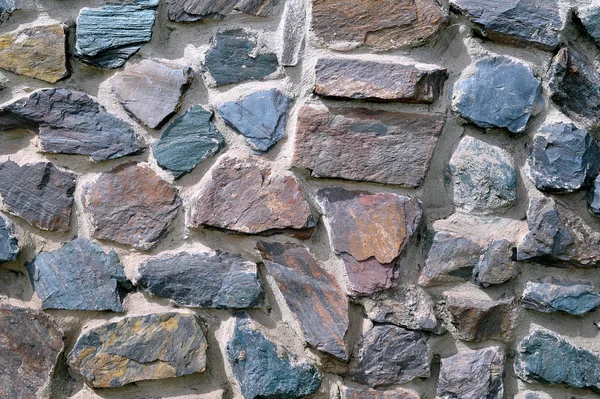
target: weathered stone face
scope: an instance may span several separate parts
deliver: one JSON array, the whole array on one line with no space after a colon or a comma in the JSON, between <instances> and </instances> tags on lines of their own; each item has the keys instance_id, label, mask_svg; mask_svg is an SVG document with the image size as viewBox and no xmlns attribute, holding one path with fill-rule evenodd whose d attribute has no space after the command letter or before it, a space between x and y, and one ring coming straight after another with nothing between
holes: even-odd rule
<instances>
[{"instance_id":1,"label":"weathered stone face","mask_svg":"<svg viewBox=\"0 0 600 399\"><path fill-rule=\"evenodd\" d=\"M596 216L600 217L600 177L596 177L593 183L590 191L588 197L588 205L591 212Z\"/></svg>"},{"instance_id":2,"label":"weathered stone face","mask_svg":"<svg viewBox=\"0 0 600 399\"><path fill-rule=\"evenodd\" d=\"M220 20L234 11L239 11L243 13L258 16L270 16L278 0L167 0L168 8L168 15L170 20L178 22L191 22L211 19Z\"/></svg>"},{"instance_id":3,"label":"weathered stone face","mask_svg":"<svg viewBox=\"0 0 600 399\"><path fill-rule=\"evenodd\" d=\"M492 242L486 251L481 257L477 265L473 271L473 281L480 286L487 287L494 285L501 284L515 277L517 272L516 267L516 263L513 258L514 256L513 252L514 246L510 240L503 238Z\"/></svg>"},{"instance_id":4,"label":"weathered stone face","mask_svg":"<svg viewBox=\"0 0 600 399\"><path fill-rule=\"evenodd\" d=\"M14 228L10 220L2 215L0 215L0 263L9 262L16 260L19 255L20 250L18 245L18 241L15 233Z\"/></svg>"},{"instance_id":5,"label":"weathered stone face","mask_svg":"<svg viewBox=\"0 0 600 399\"><path fill-rule=\"evenodd\" d=\"M515 399L553 399L552 397L544 392L529 391L525 391L520 393L515 396Z\"/></svg>"},{"instance_id":6,"label":"weathered stone face","mask_svg":"<svg viewBox=\"0 0 600 399\"><path fill-rule=\"evenodd\" d=\"M592 5L585 7L586 6L578 7L577 11L577 15L580 20L585 28L587 32L594 40L596 44L600 45L600 24L598 23L598 19L600 16L600 7L592 4Z\"/></svg>"},{"instance_id":7,"label":"weathered stone face","mask_svg":"<svg viewBox=\"0 0 600 399\"><path fill-rule=\"evenodd\" d=\"M352 256L342 252L340 255L343 260L346 273L348 279L346 289L348 296L357 297L369 296L377 292L393 287L399 274L395 267L395 263L380 264L374 257L363 261L358 261Z\"/></svg>"},{"instance_id":8,"label":"weathered stone face","mask_svg":"<svg viewBox=\"0 0 600 399\"><path fill-rule=\"evenodd\" d=\"M551 279L551 280L535 282L531 281L527 282L523 294L521 302L524 308L546 313L554 312L558 311L574 315L582 315L591 311L600 305L600 293L591 282L585 282L563 281Z\"/></svg>"},{"instance_id":9,"label":"weathered stone face","mask_svg":"<svg viewBox=\"0 0 600 399\"><path fill-rule=\"evenodd\" d=\"M340 389L343 399L420 399L420 396L415 392L410 390L399 388L392 390L383 391L371 389L360 389L347 387L343 387Z\"/></svg>"},{"instance_id":10,"label":"weathered stone face","mask_svg":"<svg viewBox=\"0 0 600 399\"><path fill-rule=\"evenodd\" d=\"M5 21L9 19L9 18L12 13L16 8L15 0L0 0L0 24Z\"/></svg>"},{"instance_id":11,"label":"weathered stone face","mask_svg":"<svg viewBox=\"0 0 600 399\"><path fill-rule=\"evenodd\" d=\"M296 66L300 60L300 54L305 38L305 31L307 12L307 3L303 0L286 0L283 15L280 23L281 39L281 50L279 58L282 66Z\"/></svg>"}]
</instances>

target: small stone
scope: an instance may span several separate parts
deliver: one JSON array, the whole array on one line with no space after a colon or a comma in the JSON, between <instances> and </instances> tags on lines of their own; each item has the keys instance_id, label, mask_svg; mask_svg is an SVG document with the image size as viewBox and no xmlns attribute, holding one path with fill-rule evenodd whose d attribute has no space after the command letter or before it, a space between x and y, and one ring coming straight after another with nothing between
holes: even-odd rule
<instances>
[{"instance_id":1,"label":"small stone","mask_svg":"<svg viewBox=\"0 0 600 399\"><path fill-rule=\"evenodd\" d=\"M534 76L531 68L504 56L495 56L482 59L475 63L472 70L466 70L455 84L452 102L452 109L465 119L483 128L506 128L513 133L524 133L529 119L541 110L543 103L542 87L540 81Z\"/></svg>"},{"instance_id":2,"label":"small stone","mask_svg":"<svg viewBox=\"0 0 600 399\"><path fill-rule=\"evenodd\" d=\"M577 16L582 23L586 30L589 35L593 38L596 43L600 46L600 24L598 18L600 18L600 7L596 5L591 5L586 7L579 7L577 10Z\"/></svg>"},{"instance_id":3,"label":"small stone","mask_svg":"<svg viewBox=\"0 0 600 399\"><path fill-rule=\"evenodd\" d=\"M346 346L344 339L349 325L347 297L343 293L334 277L319 265L304 246L293 244L269 243L261 241L257 244L263 260L269 272L276 282L288 306L297 319L306 342L317 349L343 360L347 360Z\"/></svg>"},{"instance_id":4,"label":"small stone","mask_svg":"<svg viewBox=\"0 0 600 399\"><path fill-rule=\"evenodd\" d=\"M52 377L60 355L64 349L63 334L46 314L32 309L19 308L8 306L0 306L0 371L0 397L5 398L34 399L45 397L49 397Z\"/></svg>"},{"instance_id":5,"label":"small stone","mask_svg":"<svg viewBox=\"0 0 600 399\"><path fill-rule=\"evenodd\" d=\"M42 309L94 310L103 311L123 312L122 299L132 287L125 275L123 266L114 250L106 254L99 245L82 238L76 238L55 251L39 253L31 263L26 264L35 291L42 302Z\"/></svg>"},{"instance_id":6,"label":"small stone","mask_svg":"<svg viewBox=\"0 0 600 399\"><path fill-rule=\"evenodd\" d=\"M552 279L538 282L528 281L524 290L521 302L524 308L546 313L561 311L573 315L583 315L591 311L600 305L600 293L591 282L584 282L562 281Z\"/></svg>"},{"instance_id":7,"label":"small stone","mask_svg":"<svg viewBox=\"0 0 600 399\"><path fill-rule=\"evenodd\" d=\"M235 377L241 389L243 397L247 399L274 398L284 398L293 399L308 396L316 392L320 388L322 376L314 365L297 361L285 348L279 348L272 342L266 339L262 333L251 328L250 321L246 318L239 317L236 321L234 335L227 345L227 355Z\"/></svg>"},{"instance_id":8,"label":"small stone","mask_svg":"<svg viewBox=\"0 0 600 399\"><path fill-rule=\"evenodd\" d=\"M116 167L108 172L101 173L97 180L84 186L83 190L84 200L84 208L92 224L92 236L98 239L113 241L122 244L130 245L137 249L148 250L164 238L170 224L176 216L181 201L173 187L149 168L130 162Z\"/></svg>"},{"instance_id":9,"label":"small stone","mask_svg":"<svg viewBox=\"0 0 600 399\"><path fill-rule=\"evenodd\" d=\"M16 260L18 258L20 251L12 222L7 218L0 214L0 263L9 262Z\"/></svg>"},{"instance_id":10,"label":"small stone","mask_svg":"<svg viewBox=\"0 0 600 399\"><path fill-rule=\"evenodd\" d=\"M429 167L430 161L445 122L445 116L401 113L370 110L359 108L334 109L320 108L308 105L299 110L298 124L294 144L294 152L291 164L295 167L309 169L313 177L339 178L348 180L365 181L409 187L419 187L422 183Z\"/></svg>"},{"instance_id":11,"label":"small stone","mask_svg":"<svg viewBox=\"0 0 600 399\"><path fill-rule=\"evenodd\" d=\"M94 388L113 388L139 381L163 379L203 372L206 368L206 359L207 341L197 316L178 313L164 313L130 317L89 330L79 337L68 357L68 365L82 375L86 383Z\"/></svg>"},{"instance_id":12,"label":"small stone","mask_svg":"<svg viewBox=\"0 0 600 399\"><path fill-rule=\"evenodd\" d=\"M446 70L438 67L433 67L425 69L410 65L346 59L319 59L315 67L316 75L315 93L325 97L329 97L385 101L397 101L409 103L419 103L430 104L436 101L441 96L444 84L448 76Z\"/></svg>"},{"instance_id":13,"label":"small stone","mask_svg":"<svg viewBox=\"0 0 600 399\"><path fill-rule=\"evenodd\" d=\"M136 284L149 292L154 296L168 298L178 305L204 308L231 309L236 309L260 307L264 305L265 294L257 273L257 267L255 263L244 260L241 256L224 253L203 253L191 254L182 252L175 255L151 259L142 264L138 271Z\"/></svg>"},{"instance_id":14,"label":"small stone","mask_svg":"<svg viewBox=\"0 0 600 399\"><path fill-rule=\"evenodd\" d=\"M179 0L167 0L168 8L168 16L170 20L178 22L186 22L203 21L208 19L219 20L233 12L238 11L243 13L261 17L270 16L278 0Z\"/></svg>"},{"instance_id":15,"label":"small stone","mask_svg":"<svg viewBox=\"0 0 600 399\"><path fill-rule=\"evenodd\" d=\"M346 273L348 280L346 286L347 294L352 297L359 297L370 296L377 292L388 289L393 287L399 274L395 267L395 263L380 264L374 257L363 261L358 261L350 255L345 253L340 254L343 260Z\"/></svg>"},{"instance_id":16,"label":"small stone","mask_svg":"<svg viewBox=\"0 0 600 399\"><path fill-rule=\"evenodd\" d=\"M481 257L473 272L473 282L483 287L487 287L504 283L515 277L517 273L513 250L517 250L510 240L504 238L499 240L493 241L486 251Z\"/></svg>"},{"instance_id":17,"label":"small stone","mask_svg":"<svg viewBox=\"0 0 600 399\"><path fill-rule=\"evenodd\" d=\"M588 197L588 206L592 213L598 217L600 217L600 176L596 177L594 181Z\"/></svg>"},{"instance_id":18,"label":"small stone","mask_svg":"<svg viewBox=\"0 0 600 399\"><path fill-rule=\"evenodd\" d=\"M16 8L15 0L0 0L0 24L5 21L9 19L9 18L12 13Z\"/></svg>"},{"instance_id":19,"label":"small stone","mask_svg":"<svg viewBox=\"0 0 600 399\"><path fill-rule=\"evenodd\" d=\"M281 33L281 44L280 61L283 66L296 66L300 59L300 52L305 39L305 33L307 12L306 1L302 0L286 0L283 15L280 23L279 30Z\"/></svg>"},{"instance_id":20,"label":"small stone","mask_svg":"<svg viewBox=\"0 0 600 399\"><path fill-rule=\"evenodd\" d=\"M27 164L21 166L9 160L0 164L0 193L6 211L20 217L29 223L43 230L65 232L69 230L76 175L72 173L60 170L51 163L43 162Z\"/></svg>"},{"instance_id":21,"label":"small stone","mask_svg":"<svg viewBox=\"0 0 600 399\"><path fill-rule=\"evenodd\" d=\"M521 392L514 397L514 399L553 399L551 396L543 392L531 391L523 391L525 392Z\"/></svg>"},{"instance_id":22,"label":"small stone","mask_svg":"<svg viewBox=\"0 0 600 399\"><path fill-rule=\"evenodd\" d=\"M477 350L466 350L449 357L441 359L441 369L436 396L441 399L502 399L504 391L503 382L505 356L500 347L493 346Z\"/></svg>"},{"instance_id":23,"label":"small stone","mask_svg":"<svg viewBox=\"0 0 600 399\"><path fill-rule=\"evenodd\" d=\"M246 138L246 143L254 150L258 152L266 152L280 140L284 136L287 116L287 112L292 100L278 89L270 89L270 90L254 93L237 101L225 103L218 108L219 115L223 118L227 125L231 127Z\"/></svg>"},{"instance_id":24,"label":"small stone","mask_svg":"<svg viewBox=\"0 0 600 399\"><path fill-rule=\"evenodd\" d=\"M342 399L422 399L417 392L401 388L395 388L397 389L383 391L371 389L361 389L346 387L341 388L342 395Z\"/></svg>"}]
</instances>

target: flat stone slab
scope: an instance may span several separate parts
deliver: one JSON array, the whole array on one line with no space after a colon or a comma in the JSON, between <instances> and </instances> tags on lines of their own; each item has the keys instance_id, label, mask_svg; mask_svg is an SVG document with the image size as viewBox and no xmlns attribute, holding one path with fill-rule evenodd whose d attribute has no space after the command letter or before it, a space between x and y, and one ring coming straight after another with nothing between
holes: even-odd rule
<instances>
[{"instance_id":1,"label":"flat stone slab","mask_svg":"<svg viewBox=\"0 0 600 399\"><path fill-rule=\"evenodd\" d=\"M362 389L346 387L341 387L340 391L342 395L342 399L420 399L419 394L414 391L401 388L397 388L392 390L388 390L384 391L372 389Z\"/></svg>"},{"instance_id":2,"label":"flat stone slab","mask_svg":"<svg viewBox=\"0 0 600 399\"><path fill-rule=\"evenodd\" d=\"M445 122L444 115L429 115L367 110L362 108L338 109L318 108L307 104L299 112L297 128L295 136L292 166L310 170L313 177L337 178L349 180L364 181L418 188L422 183L429 167L430 161Z\"/></svg>"},{"instance_id":3,"label":"flat stone slab","mask_svg":"<svg viewBox=\"0 0 600 399\"><path fill-rule=\"evenodd\" d=\"M240 12L251 15L264 17L271 15L274 8L279 0L226 0L222 1L218 0L167 0L168 8L168 16L170 20L178 22L189 22L202 21L210 19L215 20L219 20L233 12Z\"/></svg>"},{"instance_id":4,"label":"flat stone slab","mask_svg":"<svg viewBox=\"0 0 600 399\"><path fill-rule=\"evenodd\" d=\"M600 294L592 282L563 281L554 279L539 281L528 281L523 292L521 303L524 308L546 313L555 312L562 312L574 315L583 315L600 306Z\"/></svg>"},{"instance_id":5,"label":"flat stone slab","mask_svg":"<svg viewBox=\"0 0 600 399\"><path fill-rule=\"evenodd\" d=\"M0 214L0 263L9 262L16 260L18 258L20 251L17 238L15 234L14 227L11 221L7 218Z\"/></svg>"},{"instance_id":6,"label":"flat stone slab","mask_svg":"<svg viewBox=\"0 0 600 399\"><path fill-rule=\"evenodd\" d=\"M483 287L487 287L504 283L515 277L517 273L516 264L516 248L512 241L505 238L501 238L492 242L480 259L473 271L473 282Z\"/></svg>"}]
</instances>

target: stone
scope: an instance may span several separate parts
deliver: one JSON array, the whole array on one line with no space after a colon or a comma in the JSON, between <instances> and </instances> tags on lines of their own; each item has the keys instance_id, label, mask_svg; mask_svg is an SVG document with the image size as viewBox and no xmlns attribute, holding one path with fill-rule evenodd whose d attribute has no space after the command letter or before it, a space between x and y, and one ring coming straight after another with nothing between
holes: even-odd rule
<instances>
[{"instance_id":1,"label":"stone","mask_svg":"<svg viewBox=\"0 0 600 399\"><path fill-rule=\"evenodd\" d=\"M377 292L391 288L394 286L399 274L395 267L395 263L380 264L374 257L363 261L358 261L352 256L342 252L340 255L343 261L347 277L346 287L346 291L349 296L357 298L358 297L370 296Z\"/></svg>"},{"instance_id":2,"label":"stone","mask_svg":"<svg viewBox=\"0 0 600 399\"><path fill-rule=\"evenodd\" d=\"M194 105L181 116L175 119L166 129L159 140L152 144L152 148L155 159L160 167L171 172L176 180L192 170L203 161L215 155L224 145L224 138L211 120L212 112L205 110L201 105Z\"/></svg>"},{"instance_id":3,"label":"stone","mask_svg":"<svg viewBox=\"0 0 600 399\"><path fill-rule=\"evenodd\" d=\"M452 109L466 120L486 129L495 128L506 128L512 133L524 133L529 119L540 111L544 103L541 83L534 75L532 69L524 64L515 61L505 56L486 57L478 61L470 68L462 74L460 79L454 84L452 103Z\"/></svg>"},{"instance_id":4,"label":"stone","mask_svg":"<svg viewBox=\"0 0 600 399\"><path fill-rule=\"evenodd\" d=\"M314 365L296 360L285 348L278 347L261 333L252 328L249 320L245 317L237 317L233 336L227 345L227 356L235 377L241 389L243 397L247 399L274 398L284 398L293 399L308 396L316 392L321 384L322 376Z\"/></svg>"},{"instance_id":5,"label":"stone","mask_svg":"<svg viewBox=\"0 0 600 399\"><path fill-rule=\"evenodd\" d=\"M116 242L121 244L130 245L137 249L148 250L162 240L167 233L169 225L175 218L181 202L175 189L148 167L139 165L134 162L130 162L118 166L107 172L102 172L95 181L87 184L83 187L84 209L92 225L92 234L94 238Z\"/></svg>"},{"instance_id":6,"label":"stone","mask_svg":"<svg viewBox=\"0 0 600 399\"><path fill-rule=\"evenodd\" d=\"M163 379L203 372L206 368L206 358L207 342L198 317L194 315L178 313L163 313L129 317L91 329L80 336L68 356L68 365L81 375L87 384L94 388L113 388L139 381Z\"/></svg>"},{"instance_id":7,"label":"stone","mask_svg":"<svg viewBox=\"0 0 600 399\"><path fill-rule=\"evenodd\" d=\"M322 58L317 61L315 69L316 75L315 94L327 97L385 101L397 101L409 103L415 103L430 104L438 100L442 93L443 87L448 75L446 70L439 67L420 68L413 65L367 61L355 59L342 59Z\"/></svg>"},{"instance_id":8,"label":"stone","mask_svg":"<svg viewBox=\"0 0 600 399\"><path fill-rule=\"evenodd\" d=\"M305 40L305 35L307 11L306 1L302 0L287 0L285 3L283 14L279 27L281 48L279 58L282 66L296 66L300 60L300 54L302 46Z\"/></svg>"},{"instance_id":9,"label":"stone","mask_svg":"<svg viewBox=\"0 0 600 399\"><path fill-rule=\"evenodd\" d=\"M39 135L41 150L45 152L54 153L88 155L95 161L100 161L118 158L142 151L141 143L136 137L131 126L122 120L109 113L99 104L85 93L62 88L52 88L35 91L28 96L24 97L0 107L0 130L27 129L35 132Z\"/></svg>"},{"instance_id":10,"label":"stone","mask_svg":"<svg viewBox=\"0 0 600 399\"><path fill-rule=\"evenodd\" d=\"M120 67L146 43L150 41L152 36L152 29L155 19L158 0L130 0L115 4L105 4L98 8L92 8L86 7L82 8L77 19L76 40L76 55L83 61L95 67L110 69L115 69Z\"/></svg>"},{"instance_id":11,"label":"stone","mask_svg":"<svg viewBox=\"0 0 600 399\"><path fill-rule=\"evenodd\" d=\"M39 253L32 262L26 265L33 286L42 303L42 309L92 310L101 311L109 310L115 312L123 312L122 299L133 287L125 275L123 266L114 250L106 254L99 245L84 238L76 238L55 251Z\"/></svg>"},{"instance_id":12,"label":"stone","mask_svg":"<svg viewBox=\"0 0 600 399\"><path fill-rule=\"evenodd\" d=\"M466 350L449 357L441 359L441 368L436 397L443 399L502 399L504 391L503 382L505 356L500 347L494 346L476 350Z\"/></svg>"},{"instance_id":13,"label":"stone","mask_svg":"<svg viewBox=\"0 0 600 399\"><path fill-rule=\"evenodd\" d=\"M411 390L401 388L397 388L392 390L383 391L371 389L361 389L346 387L342 387L340 390L342 394L342 399L420 399L419 394Z\"/></svg>"},{"instance_id":14,"label":"stone","mask_svg":"<svg viewBox=\"0 0 600 399\"><path fill-rule=\"evenodd\" d=\"M479 261L473 270L473 282L478 285L483 287L487 287L504 283L515 277L517 272L515 254L513 253L516 249L511 241L505 238L493 241L485 252L480 257Z\"/></svg>"},{"instance_id":15,"label":"stone","mask_svg":"<svg viewBox=\"0 0 600 399\"><path fill-rule=\"evenodd\" d=\"M340 288L335 278L319 265L304 246L290 243L269 243L261 241L257 244L263 260L270 274L274 279L285 301L298 322L304 338L307 343L320 351L327 353L343 360L347 360L346 346L344 339L349 326L348 305L348 300Z\"/></svg>"},{"instance_id":16,"label":"stone","mask_svg":"<svg viewBox=\"0 0 600 399\"><path fill-rule=\"evenodd\" d=\"M20 251L17 238L15 234L14 227L11 221L7 218L0 214L0 263L2 263L14 261L18 258Z\"/></svg>"},{"instance_id":17,"label":"stone","mask_svg":"<svg viewBox=\"0 0 600 399\"><path fill-rule=\"evenodd\" d=\"M36 78L50 83L54 83L69 75L66 65L66 37L63 25L59 24L52 24L19 29L15 31L0 35L0 68L21 75Z\"/></svg>"},{"instance_id":18,"label":"stone","mask_svg":"<svg viewBox=\"0 0 600 399\"><path fill-rule=\"evenodd\" d=\"M0 164L0 193L4 207L6 211L23 219L27 222L43 230L65 232L69 230L75 185L76 174L60 170L51 163L47 162L42 162L19 165L9 160Z\"/></svg>"},{"instance_id":19,"label":"stone","mask_svg":"<svg viewBox=\"0 0 600 399\"><path fill-rule=\"evenodd\" d=\"M315 225L310 208L293 176L289 175L275 175L268 165L255 157L241 158L222 157L211 173L212 179L201 190L198 196L191 200L186 217L186 225L193 228L206 227L218 228L233 233L270 235L284 232L305 238L311 235Z\"/></svg>"},{"instance_id":20,"label":"stone","mask_svg":"<svg viewBox=\"0 0 600 399\"><path fill-rule=\"evenodd\" d=\"M583 25L588 34L593 38L596 43L600 46L600 24L598 23L598 19L600 16L600 7L596 5L592 5L585 7L577 7L577 16Z\"/></svg>"},{"instance_id":21,"label":"stone","mask_svg":"<svg viewBox=\"0 0 600 399\"><path fill-rule=\"evenodd\" d=\"M592 282L584 282L564 281L552 279L535 282L533 281L528 281L523 292L521 303L524 308L546 313L555 312L559 311L573 315L583 315L600 306L600 294Z\"/></svg>"},{"instance_id":22,"label":"stone","mask_svg":"<svg viewBox=\"0 0 600 399\"><path fill-rule=\"evenodd\" d=\"M333 50L347 51L365 45L378 50L388 50L401 47L422 45L432 40L445 24L446 20L446 12L434 0L354 0L350 1L338 0L312 0L312 29L316 35L317 39Z\"/></svg>"},{"instance_id":23,"label":"stone","mask_svg":"<svg viewBox=\"0 0 600 399\"><path fill-rule=\"evenodd\" d=\"M226 253L193 253L181 252L174 255L152 258L143 263L138 270L136 280L136 285L148 291L151 295L171 299L176 305L206 308L229 309L256 308L264 305L265 293L259 277L256 264L245 260L239 255L234 255Z\"/></svg>"},{"instance_id":24,"label":"stone","mask_svg":"<svg viewBox=\"0 0 600 399\"><path fill-rule=\"evenodd\" d=\"M453 201L457 211L471 214L486 215L502 213L516 204L517 200L517 177L513 161L507 152L501 148L469 136L465 136L459 143L449 162L446 181L453 196Z\"/></svg>"},{"instance_id":25,"label":"stone","mask_svg":"<svg viewBox=\"0 0 600 399\"><path fill-rule=\"evenodd\" d=\"M546 1L542 0L452 0L450 6L452 10L468 17L475 25L475 30L490 40L501 43L526 47L531 46L544 50L553 51L560 43L560 35L565 25L565 19L562 14L557 0Z\"/></svg>"},{"instance_id":26,"label":"stone","mask_svg":"<svg viewBox=\"0 0 600 399\"><path fill-rule=\"evenodd\" d=\"M205 56L204 67L210 76L207 82L209 86L220 86L252 80L263 80L278 71L278 61L276 53L258 51L256 35L242 29L235 29L217 33L213 39L210 47Z\"/></svg>"},{"instance_id":27,"label":"stone","mask_svg":"<svg viewBox=\"0 0 600 399\"><path fill-rule=\"evenodd\" d=\"M170 20L178 22L188 22L203 21L208 19L219 20L233 12L236 11L251 15L265 17L270 15L279 0L194 0L167 0L168 8L168 16Z\"/></svg>"},{"instance_id":28,"label":"stone","mask_svg":"<svg viewBox=\"0 0 600 399\"><path fill-rule=\"evenodd\" d=\"M16 8L15 0L0 0L0 24L5 21L9 19L9 18L12 13Z\"/></svg>"},{"instance_id":29,"label":"stone","mask_svg":"<svg viewBox=\"0 0 600 399\"><path fill-rule=\"evenodd\" d=\"M0 397L5 398L34 399L49 396L51 381L58 359L64 348L63 333L55 325L49 316L44 313L35 310L8 306L0 306L0 370Z\"/></svg>"},{"instance_id":30,"label":"stone","mask_svg":"<svg viewBox=\"0 0 600 399\"><path fill-rule=\"evenodd\" d=\"M285 132L287 113L292 100L278 89L270 89L270 90L253 93L237 101L227 102L223 104L218 108L218 112L228 126L232 127L235 131L245 137L248 146L257 152L266 152L280 140L284 136Z\"/></svg>"},{"instance_id":31,"label":"stone","mask_svg":"<svg viewBox=\"0 0 600 399\"><path fill-rule=\"evenodd\" d=\"M518 394L513 398L516 399L553 399L551 396L546 393L537 391L523 391Z\"/></svg>"},{"instance_id":32,"label":"stone","mask_svg":"<svg viewBox=\"0 0 600 399\"><path fill-rule=\"evenodd\" d=\"M427 335L422 332L411 331L392 325L386 324L382 325L376 325L364 335L356 350L356 363L351 373L353 379L358 382L373 387L395 384L402 384L417 378L426 378L430 376L431 351L427 342Z\"/></svg>"},{"instance_id":33,"label":"stone","mask_svg":"<svg viewBox=\"0 0 600 399\"><path fill-rule=\"evenodd\" d=\"M588 205L591 212L598 217L600 217L600 177L596 177L593 182L591 189L588 196Z\"/></svg>"},{"instance_id":34,"label":"stone","mask_svg":"<svg viewBox=\"0 0 600 399\"><path fill-rule=\"evenodd\" d=\"M393 184L408 187L419 187L425 178L437 141L445 122L445 116L379 111L360 108L319 108L307 105L300 109L294 144L294 151L291 163L294 167L309 169L313 177L337 178L386 184Z\"/></svg>"}]
</instances>

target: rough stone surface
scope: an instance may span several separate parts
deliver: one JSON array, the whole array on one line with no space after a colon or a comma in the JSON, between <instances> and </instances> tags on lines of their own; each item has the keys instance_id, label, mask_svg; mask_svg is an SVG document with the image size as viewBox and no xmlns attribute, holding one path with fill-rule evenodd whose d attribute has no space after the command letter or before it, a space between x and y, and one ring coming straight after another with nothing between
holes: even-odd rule
<instances>
[{"instance_id":1,"label":"rough stone surface","mask_svg":"<svg viewBox=\"0 0 600 399\"><path fill-rule=\"evenodd\" d=\"M149 168L131 162L116 167L110 171L102 173L94 182L88 184L83 188L84 200L84 208L92 224L92 233L95 238L130 245L137 249L146 250L150 249L166 235L168 227L176 215L181 202L174 188Z\"/></svg>"},{"instance_id":2,"label":"rough stone surface","mask_svg":"<svg viewBox=\"0 0 600 399\"><path fill-rule=\"evenodd\" d=\"M16 8L15 0L0 0L0 24L5 21L9 19L9 18L12 13Z\"/></svg>"},{"instance_id":3,"label":"rough stone surface","mask_svg":"<svg viewBox=\"0 0 600 399\"><path fill-rule=\"evenodd\" d=\"M0 263L9 262L16 260L19 255L20 251L17 238L15 234L14 228L12 222L7 218L0 214Z\"/></svg>"},{"instance_id":4,"label":"rough stone surface","mask_svg":"<svg viewBox=\"0 0 600 399\"><path fill-rule=\"evenodd\" d=\"M396 112L375 111L359 108L329 110L306 105L300 111L294 145L292 166L309 169L313 177L323 177L401 185L409 187L417 187L421 185L426 174L435 148L445 122L445 117L440 115L411 114Z\"/></svg>"},{"instance_id":5,"label":"rough stone surface","mask_svg":"<svg viewBox=\"0 0 600 399\"><path fill-rule=\"evenodd\" d=\"M281 41L280 61L283 66L296 66L300 60L300 54L305 38L305 33L307 10L307 2L303 0L286 0L285 6L279 29L281 33Z\"/></svg>"},{"instance_id":6,"label":"rough stone surface","mask_svg":"<svg viewBox=\"0 0 600 399\"><path fill-rule=\"evenodd\" d=\"M168 16L170 20L178 22L188 22L201 21L209 19L218 20L223 18L232 12L237 11L247 14L264 17L271 15L274 8L279 0L167 0L168 8Z\"/></svg>"},{"instance_id":7,"label":"rough stone surface","mask_svg":"<svg viewBox=\"0 0 600 399\"><path fill-rule=\"evenodd\" d=\"M559 311L574 315L582 315L591 311L600 305L600 293L591 282L584 282L564 281L553 279L546 281L540 281L536 282L530 281L526 284L521 301L523 307L545 313L555 312Z\"/></svg>"},{"instance_id":8,"label":"rough stone surface","mask_svg":"<svg viewBox=\"0 0 600 399\"><path fill-rule=\"evenodd\" d=\"M505 128L514 133L524 133L528 120L540 111L543 104L542 87L540 81L534 76L531 68L504 56L495 56L479 60L472 66L473 70L464 73L454 86L452 105L453 110L465 119L483 128Z\"/></svg>"},{"instance_id":9,"label":"rough stone surface","mask_svg":"<svg viewBox=\"0 0 600 399\"><path fill-rule=\"evenodd\" d=\"M588 205L591 212L596 216L600 217L600 177L596 177L592 185L592 187L589 193L588 200Z\"/></svg>"},{"instance_id":10,"label":"rough stone surface","mask_svg":"<svg viewBox=\"0 0 600 399\"><path fill-rule=\"evenodd\" d=\"M550 395L544 392L530 391L525 391L516 395L514 399L553 399Z\"/></svg>"},{"instance_id":11,"label":"rough stone surface","mask_svg":"<svg viewBox=\"0 0 600 399\"><path fill-rule=\"evenodd\" d=\"M600 7L596 5L592 5L585 7L578 7L577 11L577 15L580 20L588 33L594 40L596 44L600 45L600 23L598 22L600 17Z\"/></svg>"},{"instance_id":12,"label":"rough stone surface","mask_svg":"<svg viewBox=\"0 0 600 399\"><path fill-rule=\"evenodd\" d=\"M393 287L398 277L398 272L395 267L395 263L382 264L373 257L363 261L358 261L351 255L345 253L341 253L346 273L348 280L346 286L347 295L354 297L358 297L369 296L377 292Z\"/></svg>"},{"instance_id":13,"label":"rough stone surface","mask_svg":"<svg viewBox=\"0 0 600 399\"><path fill-rule=\"evenodd\" d=\"M514 258L513 249L516 249L511 241L505 238L493 241L485 252L480 258L479 261L473 271L473 281L477 284L484 287L501 284L510 280L515 277L517 272L516 267L516 263Z\"/></svg>"},{"instance_id":14,"label":"rough stone surface","mask_svg":"<svg viewBox=\"0 0 600 399\"><path fill-rule=\"evenodd\" d=\"M235 309L259 307L264 305L265 294L257 273L257 267L255 263L244 260L241 256L224 253L202 253L192 254L183 252L170 256L153 258L140 265L136 279L136 285L140 286L155 296L168 298L178 305L206 308L231 308Z\"/></svg>"},{"instance_id":15,"label":"rough stone surface","mask_svg":"<svg viewBox=\"0 0 600 399\"><path fill-rule=\"evenodd\" d=\"M341 388L342 399L420 399L421 397L415 391L399 388L392 390L383 391L371 389L361 389L346 387Z\"/></svg>"},{"instance_id":16,"label":"rough stone surface","mask_svg":"<svg viewBox=\"0 0 600 399\"><path fill-rule=\"evenodd\" d=\"M348 309L348 300L339 286L334 277L319 265L304 246L293 244L269 243L261 241L258 245L262 257L269 272L276 282L287 304L298 321L305 340L312 346L321 351L332 355L343 360L347 359L346 346L344 339L349 326Z\"/></svg>"}]
</instances>

